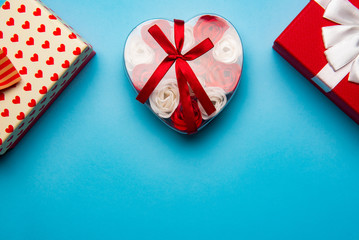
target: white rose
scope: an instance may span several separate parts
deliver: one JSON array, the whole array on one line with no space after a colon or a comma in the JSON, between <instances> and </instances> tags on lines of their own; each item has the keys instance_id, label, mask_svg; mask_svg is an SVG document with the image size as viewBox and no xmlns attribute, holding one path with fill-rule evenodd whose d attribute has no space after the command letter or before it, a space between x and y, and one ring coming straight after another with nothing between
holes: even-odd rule
<instances>
[{"instance_id":1,"label":"white rose","mask_svg":"<svg viewBox=\"0 0 359 240\"><path fill-rule=\"evenodd\" d=\"M183 54L187 53L187 52L193 48L195 44L195 40L193 32L193 27L189 25L185 25L184 39L184 43L182 51Z\"/></svg>"},{"instance_id":2,"label":"white rose","mask_svg":"<svg viewBox=\"0 0 359 240\"><path fill-rule=\"evenodd\" d=\"M208 115L202 106L200 102L199 105L199 107L202 114L202 118L205 120L207 120L214 117L215 116L224 108L227 103L227 99L225 91L221 88L217 87L206 87L205 90L207 94L214 106L215 106L216 110L212 115L208 116Z\"/></svg>"},{"instance_id":3,"label":"white rose","mask_svg":"<svg viewBox=\"0 0 359 240\"><path fill-rule=\"evenodd\" d=\"M159 117L164 118L170 118L175 110L176 110L179 104L180 99L177 81L176 79L163 79L154 90L149 99L150 101L150 105L153 110Z\"/></svg>"},{"instance_id":4,"label":"white rose","mask_svg":"<svg viewBox=\"0 0 359 240\"><path fill-rule=\"evenodd\" d=\"M232 64L238 62L239 59L242 55L242 45L237 33L234 29L233 31L227 31L224 35L214 47L213 51L213 55L216 60L227 64Z\"/></svg>"},{"instance_id":5,"label":"white rose","mask_svg":"<svg viewBox=\"0 0 359 240\"><path fill-rule=\"evenodd\" d=\"M205 82L204 78L200 77L197 78L202 87L205 88ZM187 85L189 86L190 95L193 96L195 96L195 94L190 86L191 85Z\"/></svg>"},{"instance_id":6,"label":"white rose","mask_svg":"<svg viewBox=\"0 0 359 240\"><path fill-rule=\"evenodd\" d=\"M195 46L195 40L193 32L193 27L187 24L185 24L184 37L184 41L182 50L182 54L184 54L186 53L190 50ZM172 37L171 41L174 45L175 44L174 41L175 37L174 36L174 31L172 28Z\"/></svg>"},{"instance_id":7,"label":"white rose","mask_svg":"<svg viewBox=\"0 0 359 240\"><path fill-rule=\"evenodd\" d=\"M136 66L142 64L149 64L153 62L155 58L155 52L139 37L133 37L127 41L125 49L125 58L126 66L129 71L132 71L135 67Z\"/></svg>"}]
</instances>

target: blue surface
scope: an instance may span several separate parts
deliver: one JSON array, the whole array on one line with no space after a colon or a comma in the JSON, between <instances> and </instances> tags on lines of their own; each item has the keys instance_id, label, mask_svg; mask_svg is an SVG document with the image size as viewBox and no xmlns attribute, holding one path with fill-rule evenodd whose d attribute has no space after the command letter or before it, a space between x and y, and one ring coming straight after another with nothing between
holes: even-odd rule
<instances>
[{"instance_id":1,"label":"blue surface","mask_svg":"<svg viewBox=\"0 0 359 240\"><path fill-rule=\"evenodd\" d=\"M359 239L359 127L271 49L273 41L306 4L308 0L234 0L182 1L178 6L177 1L43 0L90 42L97 52L96 56L23 139L16 148L0 159L0 239L222 239ZM189 137L180 135L167 127L135 100L136 95L126 77L122 58L124 42L128 33L140 22L157 17L188 19L198 14L207 12L222 15L232 22L241 34L245 51L245 63L241 86L227 109L205 129L197 135Z\"/></svg>"}]
</instances>

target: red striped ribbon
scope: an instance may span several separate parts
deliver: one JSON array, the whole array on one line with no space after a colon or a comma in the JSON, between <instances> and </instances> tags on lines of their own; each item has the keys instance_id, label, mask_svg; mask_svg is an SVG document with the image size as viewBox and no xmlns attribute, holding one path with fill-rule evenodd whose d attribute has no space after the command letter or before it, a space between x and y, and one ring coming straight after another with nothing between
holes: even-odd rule
<instances>
[{"instance_id":1,"label":"red striped ribbon","mask_svg":"<svg viewBox=\"0 0 359 240\"><path fill-rule=\"evenodd\" d=\"M21 78L18 72L10 60L2 50L0 48L0 90L6 89L7 88L17 83L21 80Z\"/></svg>"}]
</instances>

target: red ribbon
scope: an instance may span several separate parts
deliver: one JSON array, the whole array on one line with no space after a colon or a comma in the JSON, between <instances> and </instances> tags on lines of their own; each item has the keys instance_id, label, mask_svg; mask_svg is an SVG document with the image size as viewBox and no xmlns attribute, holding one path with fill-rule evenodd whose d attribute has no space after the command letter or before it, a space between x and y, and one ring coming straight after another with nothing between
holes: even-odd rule
<instances>
[{"instance_id":1,"label":"red ribbon","mask_svg":"<svg viewBox=\"0 0 359 240\"><path fill-rule=\"evenodd\" d=\"M189 84L194 93L208 115L213 114L216 110L214 106L187 61L191 61L196 59L212 49L214 46L211 40L207 38L185 54L181 54L184 42L184 21L180 20L174 20L174 29L175 43L176 47L171 43L159 27L155 25L148 30L151 35L168 55L157 68L138 95L136 99L142 103L145 103L162 79L175 62L175 67L180 97L180 101L182 104L184 120L187 126L187 133L193 133L197 132L197 127L195 121L195 116L192 105L188 84Z\"/></svg>"},{"instance_id":2,"label":"red ribbon","mask_svg":"<svg viewBox=\"0 0 359 240\"><path fill-rule=\"evenodd\" d=\"M0 90L2 90L10 87L17 83L21 80L21 77L9 58L7 57L5 52L3 52L0 48Z\"/></svg>"}]
</instances>

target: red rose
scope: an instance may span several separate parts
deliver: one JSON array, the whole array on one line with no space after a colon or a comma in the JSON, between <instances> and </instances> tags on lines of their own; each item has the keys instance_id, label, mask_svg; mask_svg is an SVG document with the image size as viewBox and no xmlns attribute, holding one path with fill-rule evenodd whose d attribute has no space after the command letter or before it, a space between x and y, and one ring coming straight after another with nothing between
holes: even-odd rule
<instances>
[{"instance_id":1,"label":"red rose","mask_svg":"<svg viewBox=\"0 0 359 240\"><path fill-rule=\"evenodd\" d=\"M215 44L220 40L225 32L229 27L226 21L223 19L219 17L210 15L204 15L199 18L195 26L194 27L194 36L197 41L202 41L208 38Z\"/></svg>"},{"instance_id":2,"label":"red rose","mask_svg":"<svg viewBox=\"0 0 359 240\"><path fill-rule=\"evenodd\" d=\"M209 75L209 77L210 78L206 79L206 86L211 87L219 87L225 90L226 94L227 93L233 92L237 85L238 85L241 74L242 69L240 65L238 64L226 64L219 62L214 62L216 63L212 65Z\"/></svg>"},{"instance_id":3,"label":"red rose","mask_svg":"<svg viewBox=\"0 0 359 240\"><path fill-rule=\"evenodd\" d=\"M144 86L152 75L156 68L156 66L151 64L139 64L141 65L137 65L132 72L132 76L131 79L134 86L137 91L141 91Z\"/></svg>"},{"instance_id":4,"label":"red rose","mask_svg":"<svg viewBox=\"0 0 359 240\"><path fill-rule=\"evenodd\" d=\"M213 57L212 50L203 55L193 61L188 62L190 65L193 71L196 75L198 77L205 75L209 75L208 74L214 62L215 61Z\"/></svg>"},{"instance_id":5,"label":"red rose","mask_svg":"<svg viewBox=\"0 0 359 240\"><path fill-rule=\"evenodd\" d=\"M141 30L141 35L143 40L152 48L159 48L163 49L160 46L148 31L152 26L156 25L159 27L169 40L171 39L171 27L170 23L166 20L159 19L159 20L152 21L151 23L143 26Z\"/></svg>"},{"instance_id":6,"label":"red rose","mask_svg":"<svg viewBox=\"0 0 359 240\"><path fill-rule=\"evenodd\" d=\"M180 103L176 110L171 117L171 119L173 123L173 127L178 130L184 132L186 132L188 129L183 117L183 111L182 113L183 107L182 109L182 104ZM198 104L197 100L193 97L191 97L191 101L195 117L195 122L198 129L201 126L202 122L202 117Z\"/></svg>"},{"instance_id":7,"label":"red rose","mask_svg":"<svg viewBox=\"0 0 359 240\"><path fill-rule=\"evenodd\" d=\"M142 89L158 67L159 66L155 64L141 64L136 66L132 72L131 77L132 83L135 88L138 92L142 90ZM168 79L176 79L176 76L174 68L172 68L166 73L165 78Z\"/></svg>"},{"instance_id":8,"label":"red rose","mask_svg":"<svg viewBox=\"0 0 359 240\"><path fill-rule=\"evenodd\" d=\"M168 55L163 49L162 47L158 47L153 49L155 53L155 59L153 64L159 66L162 62Z\"/></svg>"}]
</instances>

